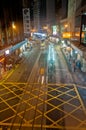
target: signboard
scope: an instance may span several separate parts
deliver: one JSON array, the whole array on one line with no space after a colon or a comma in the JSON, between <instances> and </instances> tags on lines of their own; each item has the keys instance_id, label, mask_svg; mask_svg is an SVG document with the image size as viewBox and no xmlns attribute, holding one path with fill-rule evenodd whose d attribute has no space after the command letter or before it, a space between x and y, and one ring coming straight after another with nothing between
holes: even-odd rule
<instances>
[{"instance_id":1,"label":"signboard","mask_svg":"<svg viewBox=\"0 0 86 130\"><path fill-rule=\"evenodd\" d=\"M71 32L63 32L62 37L63 38L71 38L72 35Z\"/></svg>"},{"instance_id":2,"label":"signboard","mask_svg":"<svg viewBox=\"0 0 86 130\"><path fill-rule=\"evenodd\" d=\"M4 49L0 50L0 56L4 55L5 51L10 50L12 47L12 45Z\"/></svg>"},{"instance_id":3,"label":"signboard","mask_svg":"<svg viewBox=\"0 0 86 130\"><path fill-rule=\"evenodd\" d=\"M30 32L30 12L29 8L23 8L23 22L24 34L26 37L29 36Z\"/></svg>"}]
</instances>

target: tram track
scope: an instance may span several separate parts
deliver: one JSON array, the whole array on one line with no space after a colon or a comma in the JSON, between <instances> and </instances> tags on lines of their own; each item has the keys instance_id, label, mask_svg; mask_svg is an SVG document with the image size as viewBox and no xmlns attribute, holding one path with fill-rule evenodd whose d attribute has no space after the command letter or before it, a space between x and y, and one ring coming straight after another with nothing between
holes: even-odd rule
<instances>
[{"instance_id":1,"label":"tram track","mask_svg":"<svg viewBox=\"0 0 86 130\"><path fill-rule=\"evenodd\" d=\"M73 86L65 84L64 85L66 77L64 75L65 72L68 72L67 68L64 72L64 70L66 65L65 64L64 69L62 64L63 58L61 61L61 56L58 56L60 53L58 52L57 59L58 65L55 67L59 67L55 70L58 71L59 79L59 80L61 83L61 84L57 82L53 84L53 78L50 83L49 81L46 85L45 79L43 83L42 82L42 76L46 77L47 74L48 76L46 66L47 66L46 61L46 54L41 55L41 53L38 57L34 65L29 68L32 71L29 73L29 77L27 81L27 79L22 80L26 82L22 92L22 95L19 101L19 103L15 109L15 114L10 118L11 122L9 123L8 123L6 122L5 124L1 123L4 125L7 123L8 129L13 130L36 130L65 130L67 124L65 124L65 122L70 120L65 120L65 117L67 117L67 116L72 115L72 117L79 121L77 116L75 117L71 114L77 110L79 112L78 108L75 103L75 101L73 103L72 99L76 100L76 97L79 102L77 94L78 96L77 90L75 90ZM40 74L41 67L45 69L45 74L43 75ZM27 68L24 73L23 73L26 78L28 76L27 71L28 73ZM70 111L72 112L69 112L69 109L72 107L74 109ZM66 116L67 113L67 110L69 114ZM41 64L42 60L44 62ZM54 74L55 74L55 72L51 73ZM19 85L18 87L18 91L19 89ZM14 109L14 106L13 108L10 109ZM7 120L4 121L8 121L8 118ZM23 78L22 76L21 80ZM82 102L81 99L80 102ZM66 108L69 107L71 107L70 108ZM33 69L30 68L32 67ZM69 130L71 129L70 127ZM40 60L40 64L39 62Z\"/></svg>"},{"instance_id":2,"label":"tram track","mask_svg":"<svg viewBox=\"0 0 86 130\"><path fill-rule=\"evenodd\" d=\"M18 107L16 111L17 111L15 116L12 122L11 121L12 124L10 128L11 130L15 130L15 126L14 125L18 117L18 115L22 106L22 104L24 101L24 97L27 91L28 91L28 87L29 87L27 82L26 88L24 90L21 101L20 100L20 105ZM28 107L27 103L24 107L23 114L21 120L17 123L20 125L16 128L19 130L21 130L22 125L25 115L26 111ZM31 98L31 94L34 88L34 84L32 85L31 86L31 87L29 91L30 94L28 98L29 100ZM38 71L37 69L35 72L35 75L37 75ZM35 76L32 82L34 83L36 77ZM39 75L39 74L38 73L38 75Z\"/></svg>"},{"instance_id":3,"label":"tram track","mask_svg":"<svg viewBox=\"0 0 86 130\"><path fill-rule=\"evenodd\" d=\"M31 98L34 88L34 84L31 84L37 82L37 76L38 78L40 74L40 70L41 66L40 65L40 69L37 63L35 63L34 67L35 65L35 70L33 66L33 69L31 75L30 75L28 80L27 83L26 88L24 90L21 101L20 100L20 105L18 107L16 111L17 111L17 112L12 122L11 121L12 124L10 128L11 130L15 130L15 128L14 124L17 122L18 122L19 126L16 127L18 128L16 129L21 130L23 122L25 119L26 114L28 107L27 103L24 107L24 108L21 119L19 122L17 121L19 120L18 117L20 110L23 104L22 104L24 101L24 97L26 93L28 90L28 83L33 85L31 85L31 88L29 92L30 94L28 98L28 99L32 99ZM34 130L34 125L36 114L36 112L38 101L42 87L41 89L40 84L38 85L37 83L37 88L39 88L37 98L36 96L37 101L35 101L36 103L35 102L36 106L35 104L34 109L35 110L34 113L33 122L32 120L32 125L31 129ZM30 102L30 106L32 103L32 107L34 103L33 104L34 100L33 102ZM41 130L42 128L42 121L41 122ZM34 71L34 75L33 77L33 73ZM36 88L36 83L35 86ZM40 119L42 120L44 119Z\"/></svg>"}]
</instances>

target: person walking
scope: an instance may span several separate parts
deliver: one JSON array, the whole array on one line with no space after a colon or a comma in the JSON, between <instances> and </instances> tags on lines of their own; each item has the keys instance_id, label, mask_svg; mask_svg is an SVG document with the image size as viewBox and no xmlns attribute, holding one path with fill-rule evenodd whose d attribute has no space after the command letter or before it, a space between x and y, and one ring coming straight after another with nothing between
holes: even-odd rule
<instances>
[{"instance_id":1,"label":"person walking","mask_svg":"<svg viewBox=\"0 0 86 130\"><path fill-rule=\"evenodd\" d=\"M74 60L73 62L72 65L72 69L74 73L76 69L76 64Z\"/></svg>"}]
</instances>

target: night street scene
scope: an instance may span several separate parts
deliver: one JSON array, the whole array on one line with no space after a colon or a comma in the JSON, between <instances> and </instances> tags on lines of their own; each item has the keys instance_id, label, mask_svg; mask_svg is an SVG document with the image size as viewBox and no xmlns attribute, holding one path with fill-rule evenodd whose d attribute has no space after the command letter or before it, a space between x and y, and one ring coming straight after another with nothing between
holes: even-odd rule
<instances>
[{"instance_id":1,"label":"night street scene","mask_svg":"<svg viewBox=\"0 0 86 130\"><path fill-rule=\"evenodd\" d=\"M0 130L86 130L86 0L2 0L0 3Z\"/></svg>"}]
</instances>

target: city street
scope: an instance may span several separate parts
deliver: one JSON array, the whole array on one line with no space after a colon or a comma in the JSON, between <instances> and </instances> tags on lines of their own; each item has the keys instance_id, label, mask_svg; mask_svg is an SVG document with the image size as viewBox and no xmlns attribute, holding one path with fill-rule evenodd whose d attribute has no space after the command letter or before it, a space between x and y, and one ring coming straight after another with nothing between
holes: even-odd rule
<instances>
[{"instance_id":1,"label":"city street","mask_svg":"<svg viewBox=\"0 0 86 130\"><path fill-rule=\"evenodd\" d=\"M49 47L44 50L40 50L38 46L29 51L24 52L24 58L21 63L16 66L14 70L13 68L8 74L0 83L0 130L85 130L86 126L86 103L85 98L86 100L85 90L86 92L85 86L78 84L79 80L75 75L76 80L76 84L72 73L69 69L67 63L61 50L59 46L50 45L50 49Z\"/></svg>"}]
</instances>

